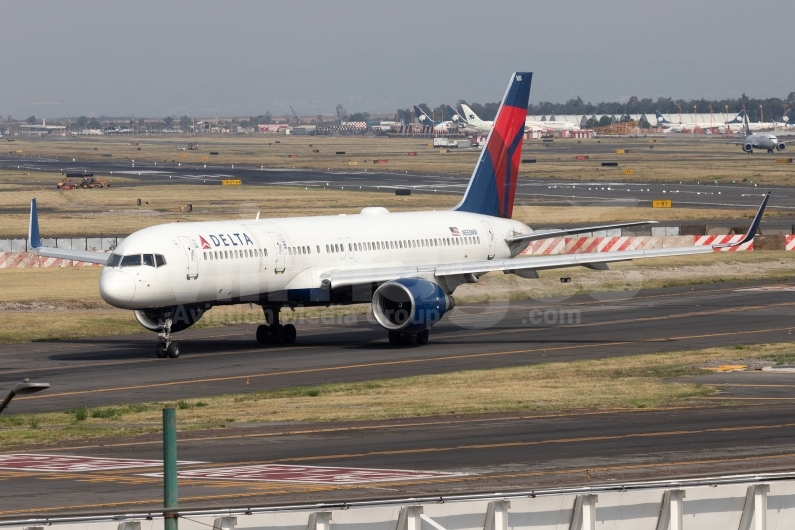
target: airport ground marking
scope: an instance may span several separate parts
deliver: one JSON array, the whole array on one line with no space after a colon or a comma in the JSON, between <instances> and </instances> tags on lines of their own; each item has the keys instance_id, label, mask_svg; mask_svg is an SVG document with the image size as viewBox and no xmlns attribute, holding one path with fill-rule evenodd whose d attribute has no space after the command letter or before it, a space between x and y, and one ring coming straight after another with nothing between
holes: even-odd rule
<instances>
[{"instance_id":1,"label":"airport ground marking","mask_svg":"<svg viewBox=\"0 0 795 530\"><path fill-rule=\"evenodd\" d=\"M162 467L163 462L159 460L74 456L76 455L55 455L28 453L14 453L10 454L0 454L0 469L11 470L36 471L50 473L83 471L84 472L153 467ZM196 464L203 462L179 461L179 465Z\"/></svg>"},{"instance_id":2,"label":"airport ground marking","mask_svg":"<svg viewBox=\"0 0 795 530\"><path fill-rule=\"evenodd\" d=\"M419 483L424 485L456 482L535 477L551 475L556 476L585 474L588 469L599 472L662 468L686 465L703 465L736 462L743 462L789 458L795 457L795 453L737 457L733 458L697 460L609 466L602 466L591 468L573 468L557 470L533 471L522 473L472 475L468 476L426 481ZM349 486L321 486L297 488L289 488L290 484L280 483L248 483L227 483L231 485L248 486L256 485L259 491L247 493L242 492L229 494L183 497L181 502L214 501L233 498L237 499L259 497L267 494L276 495L294 493L308 493L357 489L362 489L362 485ZM147 499L149 500L127 501L76 506L64 506L36 509L37 512L52 512L78 509L82 510L126 506L158 505L163 499ZM0 515L9 515L30 513L30 508L20 510L0 511ZM217 486L217 482L211 482L211 486ZM403 483L399 485L407 486L412 484ZM382 487L389 484L379 484ZM195 484L202 484L198 480Z\"/></svg>"}]
</instances>

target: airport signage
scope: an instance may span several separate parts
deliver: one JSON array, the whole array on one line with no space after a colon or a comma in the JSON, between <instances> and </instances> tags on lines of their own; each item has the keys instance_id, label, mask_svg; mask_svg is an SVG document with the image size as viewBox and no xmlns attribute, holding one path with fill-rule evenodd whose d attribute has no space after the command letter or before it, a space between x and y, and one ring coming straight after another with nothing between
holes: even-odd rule
<instances>
[{"instance_id":1,"label":"airport signage","mask_svg":"<svg viewBox=\"0 0 795 530\"><path fill-rule=\"evenodd\" d=\"M622 172L622 174L627 175L632 175L636 172L635 171L634 169L623 169Z\"/></svg>"},{"instance_id":2,"label":"airport signage","mask_svg":"<svg viewBox=\"0 0 795 530\"><path fill-rule=\"evenodd\" d=\"M202 155L201 158L203 160L208 160L209 158L209 156L207 155Z\"/></svg>"},{"instance_id":3,"label":"airport signage","mask_svg":"<svg viewBox=\"0 0 795 530\"><path fill-rule=\"evenodd\" d=\"M616 152L616 154L624 154L628 153L628 150L626 149L617 149Z\"/></svg>"},{"instance_id":4,"label":"airport signage","mask_svg":"<svg viewBox=\"0 0 795 530\"><path fill-rule=\"evenodd\" d=\"M589 155L578 155L574 158L577 160L587 160L589 159Z\"/></svg>"},{"instance_id":5,"label":"airport signage","mask_svg":"<svg viewBox=\"0 0 795 530\"><path fill-rule=\"evenodd\" d=\"M652 203L652 207L655 208L671 208L672 206L672 201L670 200L653 200Z\"/></svg>"},{"instance_id":6,"label":"airport signage","mask_svg":"<svg viewBox=\"0 0 795 530\"><path fill-rule=\"evenodd\" d=\"M221 184L225 186L237 186L242 185L242 181L238 179L226 179L221 181Z\"/></svg>"},{"instance_id":7,"label":"airport signage","mask_svg":"<svg viewBox=\"0 0 795 530\"><path fill-rule=\"evenodd\" d=\"M793 159L791 158L777 158L777 163L792 163Z\"/></svg>"},{"instance_id":8,"label":"airport signage","mask_svg":"<svg viewBox=\"0 0 795 530\"><path fill-rule=\"evenodd\" d=\"M358 165L358 162L356 161L349 161L348 165L353 166Z\"/></svg>"},{"instance_id":9,"label":"airport signage","mask_svg":"<svg viewBox=\"0 0 795 530\"><path fill-rule=\"evenodd\" d=\"M188 156L184 153L180 153L179 156L179 158L185 158Z\"/></svg>"}]
</instances>

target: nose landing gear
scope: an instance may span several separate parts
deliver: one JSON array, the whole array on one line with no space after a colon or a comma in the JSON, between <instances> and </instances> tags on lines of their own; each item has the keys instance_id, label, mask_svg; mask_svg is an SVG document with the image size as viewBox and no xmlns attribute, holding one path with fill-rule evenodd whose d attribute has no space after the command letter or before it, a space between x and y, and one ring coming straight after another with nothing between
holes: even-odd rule
<instances>
[{"instance_id":1,"label":"nose landing gear","mask_svg":"<svg viewBox=\"0 0 795 530\"><path fill-rule=\"evenodd\" d=\"M156 346L156 354L158 358L178 358L180 354L179 344L171 340L171 330L172 322L171 318L167 318L158 320L158 325L162 332L158 334L158 338L162 341Z\"/></svg>"},{"instance_id":2,"label":"nose landing gear","mask_svg":"<svg viewBox=\"0 0 795 530\"><path fill-rule=\"evenodd\" d=\"M268 325L258 325L256 332L256 339L259 345L274 344L291 344L295 343L297 336L297 330L293 324L281 325L279 319L280 308L265 308L264 311Z\"/></svg>"}]
</instances>

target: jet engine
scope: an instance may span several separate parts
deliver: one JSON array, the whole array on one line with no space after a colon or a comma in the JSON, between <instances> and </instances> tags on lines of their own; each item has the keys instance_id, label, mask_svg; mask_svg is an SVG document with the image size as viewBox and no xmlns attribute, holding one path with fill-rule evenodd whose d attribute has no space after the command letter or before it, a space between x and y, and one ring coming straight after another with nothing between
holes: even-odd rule
<instances>
[{"instance_id":1,"label":"jet engine","mask_svg":"<svg viewBox=\"0 0 795 530\"><path fill-rule=\"evenodd\" d=\"M782 151L785 150L786 146L787 145L783 142L781 142L777 144L776 148L778 151Z\"/></svg>"},{"instance_id":2,"label":"jet engine","mask_svg":"<svg viewBox=\"0 0 795 530\"><path fill-rule=\"evenodd\" d=\"M445 313L453 308L455 304L454 299L446 294L439 285L422 279L410 278L402 278L382 284L375 292L372 301L373 312L378 323L388 331L407 332L411 333L429 329L442 318Z\"/></svg>"},{"instance_id":3,"label":"jet engine","mask_svg":"<svg viewBox=\"0 0 795 530\"><path fill-rule=\"evenodd\" d=\"M151 331L160 332L161 328L158 324L159 320L164 320L170 318L172 322L170 332L178 332L188 328L200 320L206 310L205 304L200 305L181 305L162 308L154 308L134 311L135 318L143 327Z\"/></svg>"},{"instance_id":4,"label":"jet engine","mask_svg":"<svg viewBox=\"0 0 795 530\"><path fill-rule=\"evenodd\" d=\"M748 153L752 152L753 147L752 144L748 143L747 143L743 145L743 151L747 152Z\"/></svg>"}]
</instances>

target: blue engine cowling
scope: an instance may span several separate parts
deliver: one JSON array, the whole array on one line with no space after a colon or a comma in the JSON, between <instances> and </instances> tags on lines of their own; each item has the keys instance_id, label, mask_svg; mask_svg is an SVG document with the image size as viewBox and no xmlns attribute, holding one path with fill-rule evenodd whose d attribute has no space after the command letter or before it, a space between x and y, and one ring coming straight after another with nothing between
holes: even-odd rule
<instances>
[{"instance_id":1,"label":"blue engine cowling","mask_svg":"<svg viewBox=\"0 0 795 530\"><path fill-rule=\"evenodd\" d=\"M445 294L440 286L426 280L414 278L402 278L382 284L375 292L372 301L373 312L376 319L381 326L390 331L415 332L430 328L441 319L443 315L454 307L455 303L453 298Z\"/></svg>"}]
</instances>

